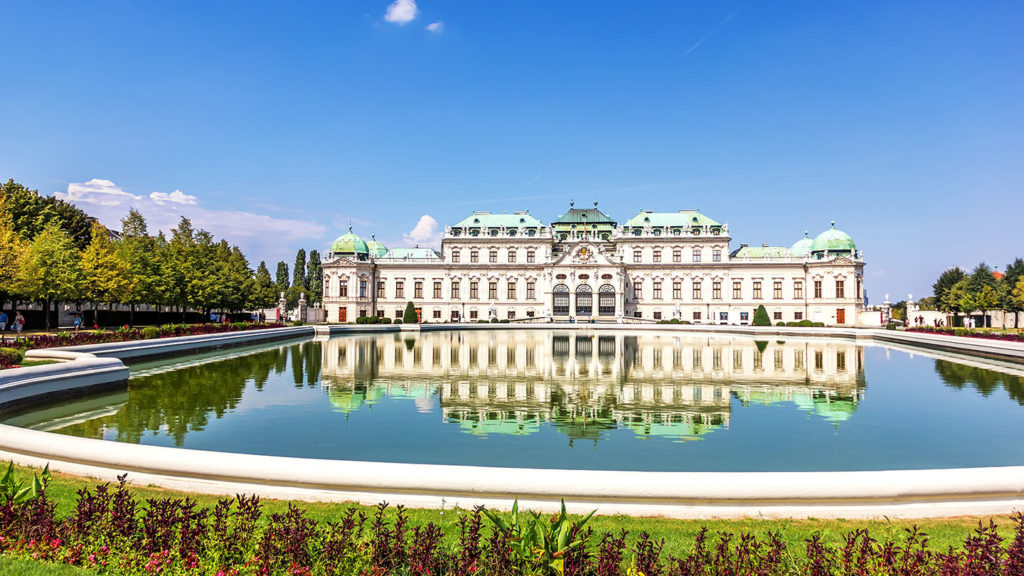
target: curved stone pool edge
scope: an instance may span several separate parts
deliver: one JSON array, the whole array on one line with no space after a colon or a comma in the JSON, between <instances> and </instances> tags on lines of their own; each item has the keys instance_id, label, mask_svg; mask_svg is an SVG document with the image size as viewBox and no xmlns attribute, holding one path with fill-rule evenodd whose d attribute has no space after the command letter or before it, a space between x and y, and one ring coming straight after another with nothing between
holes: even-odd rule
<instances>
[{"instance_id":1,"label":"curved stone pool edge","mask_svg":"<svg viewBox=\"0 0 1024 576\"><path fill-rule=\"evenodd\" d=\"M264 456L135 445L64 436L0 425L0 458L38 467L48 462L54 470L111 480L125 471L137 483L210 494L257 493L265 497L311 500L355 501L370 505L383 501L417 507L471 507L480 504L496 508L509 508L514 497L535 510L554 511L563 497L572 511L693 518L726 517L928 517L972 514L1003 514L1024 509L1024 466L957 469L848 472L778 472L760 473L652 472L527 469L341 461ZM265 339L362 332L405 332L467 329L670 330L763 336L837 337L904 344L998 358L1014 362L1024 362L1024 344L880 330L677 326L673 325L496 325L350 326L297 327L228 335L215 335L148 341L165 344L160 349L133 343L108 344L36 353L74 355L70 363L21 369L20 381L11 383L8 375L0 376L0 406L15 393L23 396L33 390L53 394L63 386L94 386L125 381L128 372L118 358L187 353L197 349L252 342L255 335Z\"/></svg>"}]
</instances>

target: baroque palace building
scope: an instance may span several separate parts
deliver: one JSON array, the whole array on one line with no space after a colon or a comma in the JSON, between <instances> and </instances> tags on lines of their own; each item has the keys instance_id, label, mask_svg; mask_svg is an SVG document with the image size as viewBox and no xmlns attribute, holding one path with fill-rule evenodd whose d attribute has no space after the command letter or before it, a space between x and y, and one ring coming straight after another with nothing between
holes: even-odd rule
<instances>
[{"instance_id":1,"label":"baroque palace building","mask_svg":"<svg viewBox=\"0 0 1024 576\"><path fill-rule=\"evenodd\" d=\"M863 257L851 237L833 226L812 239L807 234L790 247L742 244L732 251L728 224L721 224L698 211L658 212L643 210L621 225L598 209L596 201L593 208L574 208L547 225L527 212L502 213L476 212L445 230L440 252L431 248L388 248L373 239L368 243L350 230L336 239L325 257L323 303L329 322L351 322L360 316L401 318L408 302L413 302L423 322L494 320L604 322L675 320L688 323L749 325L759 304L765 306L774 323L807 320L833 325L857 325L864 310Z\"/></svg>"}]
</instances>

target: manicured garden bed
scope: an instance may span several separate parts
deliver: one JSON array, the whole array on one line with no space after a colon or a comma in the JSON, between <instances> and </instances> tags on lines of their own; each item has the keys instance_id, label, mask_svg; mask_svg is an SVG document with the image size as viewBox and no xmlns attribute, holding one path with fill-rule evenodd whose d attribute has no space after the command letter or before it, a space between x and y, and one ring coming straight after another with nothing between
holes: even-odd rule
<instances>
[{"instance_id":1,"label":"manicured garden bed","mask_svg":"<svg viewBox=\"0 0 1024 576\"><path fill-rule=\"evenodd\" d=\"M509 513L498 513L493 521L483 510L407 510L381 505L371 508L340 504L299 504L242 497L222 500L121 485L92 486L84 479L57 477L40 498L16 504L0 499L0 566L14 565L14 557L89 568L89 572L113 574L432 574L591 574L595 575L782 574L1024 574L1024 518L973 519L961 518L912 522L787 520L694 521L594 516L581 529L582 517L534 516L520 512L515 526ZM40 569L39 574L64 574Z\"/></svg>"},{"instance_id":2,"label":"manicured garden bed","mask_svg":"<svg viewBox=\"0 0 1024 576\"><path fill-rule=\"evenodd\" d=\"M285 326L281 324L275 324L241 322L237 323L185 324L167 324L163 325L131 328L125 327L114 330L101 330L34 335L5 340L0 349L0 369L23 365L15 351L22 352L26 350L80 345L197 335L214 334L263 329L270 329Z\"/></svg>"},{"instance_id":3,"label":"manicured garden bed","mask_svg":"<svg viewBox=\"0 0 1024 576\"><path fill-rule=\"evenodd\" d=\"M940 327L911 327L905 331L912 332L961 337L979 338L1017 342L1024 342L1024 332L1019 331L1015 332L1002 332L982 330L975 330L964 328Z\"/></svg>"}]
</instances>

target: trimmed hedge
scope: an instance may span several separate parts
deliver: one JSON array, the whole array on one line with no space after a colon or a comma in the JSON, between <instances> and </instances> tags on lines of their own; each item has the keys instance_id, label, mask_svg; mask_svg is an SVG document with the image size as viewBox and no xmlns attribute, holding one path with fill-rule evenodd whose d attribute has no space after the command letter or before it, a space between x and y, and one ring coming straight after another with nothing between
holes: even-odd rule
<instances>
[{"instance_id":1,"label":"trimmed hedge","mask_svg":"<svg viewBox=\"0 0 1024 576\"><path fill-rule=\"evenodd\" d=\"M14 348L4 347L0 349L0 368L7 368L21 364L24 359L24 352Z\"/></svg>"}]
</instances>

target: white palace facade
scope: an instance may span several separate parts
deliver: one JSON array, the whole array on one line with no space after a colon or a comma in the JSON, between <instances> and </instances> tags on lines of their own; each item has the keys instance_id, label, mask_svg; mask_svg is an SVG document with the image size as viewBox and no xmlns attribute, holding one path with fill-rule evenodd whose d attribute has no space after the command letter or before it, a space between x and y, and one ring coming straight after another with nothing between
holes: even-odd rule
<instances>
[{"instance_id":1,"label":"white palace facade","mask_svg":"<svg viewBox=\"0 0 1024 576\"><path fill-rule=\"evenodd\" d=\"M352 322L359 316L401 318L408 302L413 302L423 322L529 321L622 322L674 320L697 324L751 324L757 307L764 304L773 323L807 320L832 325L859 325L864 307L863 256L849 235L832 227L813 238L806 236L789 247L764 245L730 248L729 224L721 224L697 211L659 212L641 211L621 225L598 209L596 202L593 208L573 208L547 225L526 212L501 213L475 212L456 224L446 227L440 251L430 248L387 248L374 240L367 242L350 230L335 240L324 261L324 304L329 322Z\"/></svg>"}]
</instances>

